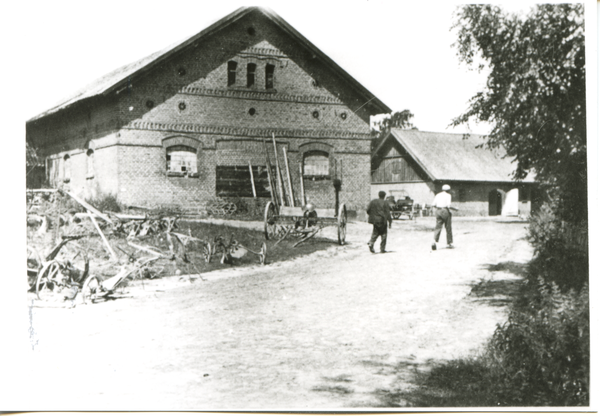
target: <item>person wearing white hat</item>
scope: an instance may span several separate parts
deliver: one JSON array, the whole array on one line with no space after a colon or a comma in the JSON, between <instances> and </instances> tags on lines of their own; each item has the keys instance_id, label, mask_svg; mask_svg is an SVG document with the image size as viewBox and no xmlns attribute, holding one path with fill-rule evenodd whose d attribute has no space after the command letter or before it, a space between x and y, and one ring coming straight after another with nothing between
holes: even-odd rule
<instances>
[{"instance_id":1,"label":"person wearing white hat","mask_svg":"<svg viewBox=\"0 0 600 416\"><path fill-rule=\"evenodd\" d=\"M436 250L442 228L445 226L448 248L454 248L453 244L452 227L452 215L451 210L457 210L457 208L451 207L451 195L448 191L451 189L449 185L445 184L442 188L442 192L438 193L435 197L432 205L436 210L436 226L434 232L434 240L431 246L432 250Z\"/></svg>"}]
</instances>

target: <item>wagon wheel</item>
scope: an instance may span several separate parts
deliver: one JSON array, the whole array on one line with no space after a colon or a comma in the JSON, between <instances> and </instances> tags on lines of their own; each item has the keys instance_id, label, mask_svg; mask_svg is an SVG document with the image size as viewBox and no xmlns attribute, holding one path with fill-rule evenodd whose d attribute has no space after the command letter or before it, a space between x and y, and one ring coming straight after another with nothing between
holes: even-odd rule
<instances>
[{"instance_id":1,"label":"wagon wheel","mask_svg":"<svg viewBox=\"0 0 600 416\"><path fill-rule=\"evenodd\" d=\"M27 246L27 266L28 290L33 290L36 286L37 278L43 264L41 257L36 249L33 247Z\"/></svg>"},{"instance_id":2,"label":"wagon wheel","mask_svg":"<svg viewBox=\"0 0 600 416\"><path fill-rule=\"evenodd\" d=\"M101 290L101 284L99 280L95 275L90 275L86 280L83 285L81 292L82 300L83 304L86 304L88 301L92 303L97 295Z\"/></svg>"},{"instance_id":3,"label":"wagon wheel","mask_svg":"<svg viewBox=\"0 0 600 416\"><path fill-rule=\"evenodd\" d=\"M399 219L401 215L401 213L396 211L395 210L392 214L393 218L395 219Z\"/></svg>"},{"instance_id":4,"label":"wagon wheel","mask_svg":"<svg viewBox=\"0 0 600 416\"><path fill-rule=\"evenodd\" d=\"M209 242L208 242L204 245L203 250L204 258L206 263L210 263L212 256L213 252L213 248Z\"/></svg>"},{"instance_id":5,"label":"wagon wheel","mask_svg":"<svg viewBox=\"0 0 600 416\"><path fill-rule=\"evenodd\" d=\"M237 206L232 202L228 202L224 204L222 208L225 215L230 215L234 214L237 210Z\"/></svg>"},{"instance_id":6,"label":"wagon wheel","mask_svg":"<svg viewBox=\"0 0 600 416\"><path fill-rule=\"evenodd\" d=\"M338 242L341 246L345 244L346 236L347 214L345 204L342 204L339 209L338 216Z\"/></svg>"},{"instance_id":7,"label":"wagon wheel","mask_svg":"<svg viewBox=\"0 0 600 416\"><path fill-rule=\"evenodd\" d=\"M261 250L259 254L259 260L261 265L264 265L266 261L267 250L267 246L265 242L263 242L261 246Z\"/></svg>"},{"instance_id":8,"label":"wagon wheel","mask_svg":"<svg viewBox=\"0 0 600 416\"><path fill-rule=\"evenodd\" d=\"M276 220L276 215L275 206L272 201L267 203L265 208L264 221L264 225L265 237L267 240L275 238L277 229Z\"/></svg>"},{"instance_id":9,"label":"wagon wheel","mask_svg":"<svg viewBox=\"0 0 600 416\"><path fill-rule=\"evenodd\" d=\"M57 275L60 270L60 266L57 260L53 260L44 265L38 274L36 282L36 294L38 299L41 300L42 295L46 295L49 291L53 291L58 282L55 280Z\"/></svg>"}]
</instances>

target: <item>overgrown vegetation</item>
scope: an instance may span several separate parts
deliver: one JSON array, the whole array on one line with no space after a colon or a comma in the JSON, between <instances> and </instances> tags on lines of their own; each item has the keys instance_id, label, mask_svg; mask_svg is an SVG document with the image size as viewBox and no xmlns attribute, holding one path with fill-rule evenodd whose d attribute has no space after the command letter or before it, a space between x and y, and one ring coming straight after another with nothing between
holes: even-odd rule
<instances>
[{"instance_id":1,"label":"overgrown vegetation","mask_svg":"<svg viewBox=\"0 0 600 416\"><path fill-rule=\"evenodd\" d=\"M489 66L490 74L484 91L472 98L469 110L453 121L456 126L472 119L493 123L493 128L487 144L490 148L503 147L517 162L516 179L523 178L532 171L545 187L549 201L530 220L529 239L535 250L535 256L528 268L527 276L511 306L508 321L498 326L484 353L473 359L453 361L435 368L428 374L420 376L420 388L404 397L414 406L424 407L479 406L589 406L589 293L587 198L585 68L583 9L581 4L536 5L525 18L503 12L500 8L488 5L469 5L459 8L455 26L458 30L457 50L460 60L470 65L480 61L479 69Z\"/></svg>"},{"instance_id":2,"label":"overgrown vegetation","mask_svg":"<svg viewBox=\"0 0 600 416\"><path fill-rule=\"evenodd\" d=\"M478 357L456 360L434 367L431 372L417 376L418 389L400 396L416 407L438 407L581 406L589 405L589 299L587 285L578 290L563 291L554 283L548 283L540 278L523 286L524 290L512 308L507 322L498 326L484 352Z\"/></svg>"},{"instance_id":3,"label":"overgrown vegetation","mask_svg":"<svg viewBox=\"0 0 600 416\"><path fill-rule=\"evenodd\" d=\"M102 212L121 212L122 207L115 194L102 194L94 198L86 200L92 206Z\"/></svg>"}]
</instances>

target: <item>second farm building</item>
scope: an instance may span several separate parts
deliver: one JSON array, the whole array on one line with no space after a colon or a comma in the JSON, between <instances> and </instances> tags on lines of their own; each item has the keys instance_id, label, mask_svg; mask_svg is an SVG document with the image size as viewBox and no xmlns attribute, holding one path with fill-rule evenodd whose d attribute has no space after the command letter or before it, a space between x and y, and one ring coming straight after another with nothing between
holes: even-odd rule
<instances>
[{"instance_id":1,"label":"second farm building","mask_svg":"<svg viewBox=\"0 0 600 416\"><path fill-rule=\"evenodd\" d=\"M511 160L499 152L490 150L484 147L484 137L475 135L423 132L415 130L392 129L375 150L372 157L372 197L382 190L398 198L408 196L422 207L432 203L436 193L440 192L443 184L448 184L452 187L453 205L461 210L456 215L467 216L491 216L502 215L506 216L527 215L535 209L539 199L533 179L529 176L522 181L517 183L511 179L515 167Z\"/></svg>"}]
</instances>

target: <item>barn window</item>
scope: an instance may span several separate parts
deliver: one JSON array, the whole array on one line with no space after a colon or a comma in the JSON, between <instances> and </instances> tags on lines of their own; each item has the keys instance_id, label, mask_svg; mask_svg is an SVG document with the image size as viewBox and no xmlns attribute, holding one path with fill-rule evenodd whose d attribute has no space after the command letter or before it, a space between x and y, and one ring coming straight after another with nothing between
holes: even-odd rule
<instances>
[{"instance_id":1,"label":"barn window","mask_svg":"<svg viewBox=\"0 0 600 416\"><path fill-rule=\"evenodd\" d=\"M88 149L86 153L87 157L87 162L86 160L87 166L87 170L86 177L87 179L91 179L93 178L95 174L94 169L94 153L93 149Z\"/></svg>"},{"instance_id":2,"label":"barn window","mask_svg":"<svg viewBox=\"0 0 600 416\"><path fill-rule=\"evenodd\" d=\"M216 166L216 192L218 197L254 197L252 185L253 182L257 197L270 197L268 174L265 166L252 166L252 177L250 174L250 169L248 165L241 165L237 166Z\"/></svg>"},{"instance_id":3,"label":"barn window","mask_svg":"<svg viewBox=\"0 0 600 416\"><path fill-rule=\"evenodd\" d=\"M274 74L275 66L270 64L267 64L265 70L265 85L266 89L273 89L274 87Z\"/></svg>"},{"instance_id":4,"label":"barn window","mask_svg":"<svg viewBox=\"0 0 600 416\"><path fill-rule=\"evenodd\" d=\"M255 82L255 80L256 64L250 62L247 66L247 87L250 88L254 86Z\"/></svg>"},{"instance_id":5,"label":"barn window","mask_svg":"<svg viewBox=\"0 0 600 416\"><path fill-rule=\"evenodd\" d=\"M63 159L63 181L66 182L70 182L71 176L71 164L70 157L69 155L65 155Z\"/></svg>"},{"instance_id":6,"label":"barn window","mask_svg":"<svg viewBox=\"0 0 600 416\"><path fill-rule=\"evenodd\" d=\"M233 61L229 61L228 64L228 86L232 86L235 85L236 79L237 66L237 62Z\"/></svg>"},{"instance_id":7,"label":"barn window","mask_svg":"<svg viewBox=\"0 0 600 416\"><path fill-rule=\"evenodd\" d=\"M304 162L303 166L304 176L310 178L314 179L319 178L326 179L329 175L329 156L326 152L320 151L313 151L307 152L304 156Z\"/></svg>"},{"instance_id":8,"label":"barn window","mask_svg":"<svg viewBox=\"0 0 600 416\"><path fill-rule=\"evenodd\" d=\"M197 158L196 149L187 146L177 145L167 148L166 163L167 174L174 176L181 176L197 174Z\"/></svg>"}]
</instances>

